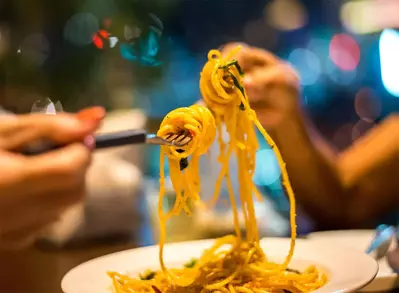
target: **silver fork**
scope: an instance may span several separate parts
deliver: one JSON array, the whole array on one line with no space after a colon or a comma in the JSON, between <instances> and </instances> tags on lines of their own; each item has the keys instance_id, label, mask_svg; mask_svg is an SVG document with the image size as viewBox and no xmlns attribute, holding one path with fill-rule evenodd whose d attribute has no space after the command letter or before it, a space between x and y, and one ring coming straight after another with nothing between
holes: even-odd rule
<instances>
[{"instance_id":1,"label":"silver fork","mask_svg":"<svg viewBox=\"0 0 399 293\"><path fill-rule=\"evenodd\" d=\"M188 131L182 131L178 133L169 133L164 137L160 137L155 134L148 134L143 130L127 130L123 131L94 135L95 147L97 149L101 149L136 144L145 144L164 145L176 147L182 147L191 142L192 138ZM24 149L21 153L25 155L36 155L48 152L63 147L49 142L41 142Z\"/></svg>"},{"instance_id":2,"label":"silver fork","mask_svg":"<svg viewBox=\"0 0 399 293\"><path fill-rule=\"evenodd\" d=\"M154 134L147 134L146 137L146 143L150 144L161 145L173 146L180 147L187 145L192 139L191 135L186 131L182 131L178 133L170 133L166 136L163 138L158 136Z\"/></svg>"}]
</instances>

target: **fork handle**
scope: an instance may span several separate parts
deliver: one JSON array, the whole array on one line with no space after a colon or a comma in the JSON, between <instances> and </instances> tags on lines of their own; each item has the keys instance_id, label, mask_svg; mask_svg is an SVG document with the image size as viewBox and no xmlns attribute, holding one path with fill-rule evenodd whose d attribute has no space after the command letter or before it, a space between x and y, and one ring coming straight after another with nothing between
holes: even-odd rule
<instances>
[{"instance_id":1,"label":"fork handle","mask_svg":"<svg viewBox=\"0 0 399 293\"><path fill-rule=\"evenodd\" d=\"M146 143L146 138L147 136L145 131L141 130L125 130L127 131L122 131L110 133L95 135L95 145L96 149L108 148L113 147L123 146L133 144L141 144Z\"/></svg>"},{"instance_id":2,"label":"fork handle","mask_svg":"<svg viewBox=\"0 0 399 293\"><path fill-rule=\"evenodd\" d=\"M128 145L135 144L141 144L146 143L146 139L147 135L145 131L141 130L125 130L127 131L111 132L112 133L99 134L94 136L95 144L95 149L101 149ZM49 152L64 147L64 145L57 145L50 142L45 142L35 146L28 148L21 152L24 155L28 156L37 155Z\"/></svg>"}]
</instances>

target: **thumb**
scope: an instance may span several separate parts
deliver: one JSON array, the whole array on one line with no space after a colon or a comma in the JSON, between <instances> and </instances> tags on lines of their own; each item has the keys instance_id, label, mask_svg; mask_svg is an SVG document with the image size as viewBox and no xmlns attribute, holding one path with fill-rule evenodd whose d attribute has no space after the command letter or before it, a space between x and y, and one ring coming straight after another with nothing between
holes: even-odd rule
<instances>
[{"instance_id":1,"label":"thumb","mask_svg":"<svg viewBox=\"0 0 399 293\"><path fill-rule=\"evenodd\" d=\"M99 125L100 121L95 119L93 120L85 120L79 119L76 115L63 113L55 115L36 114L16 116L16 119L11 119L3 120L0 124L0 148L8 150L18 149L29 144L44 140L49 140L58 144L66 144L84 139L84 137L94 132Z\"/></svg>"}]
</instances>

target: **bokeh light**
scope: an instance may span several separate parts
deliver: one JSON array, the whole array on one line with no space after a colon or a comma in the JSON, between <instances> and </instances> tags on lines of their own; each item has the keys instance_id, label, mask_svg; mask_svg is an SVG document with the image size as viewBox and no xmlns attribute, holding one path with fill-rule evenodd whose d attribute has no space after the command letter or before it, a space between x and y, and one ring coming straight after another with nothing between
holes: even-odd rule
<instances>
[{"instance_id":1,"label":"bokeh light","mask_svg":"<svg viewBox=\"0 0 399 293\"><path fill-rule=\"evenodd\" d=\"M98 20L93 14L89 13L77 13L68 20L64 28L64 38L75 45L80 46L87 45L92 43L92 39L94 34L100 29Z\"/></svg>"},{"instance_id":2,"label":"bokeh light","mask_svg":"<svg viewBox=\"0 0 399 293\"><path fill-rule=\"evenodd\" d=\"M321 59L322 63L322 68L325 64L324 63L327 58L329 54L329 46L330 40L326 38L316 37L318 38L313 38L309 40L307 47L309 50L313 52Z\"/></svg>"},{"instance_id":3,"label":"bokeh light","mask_svg":"<svg viewBox=\"0 0 399 293\"><path fill-rule=\"evenodd\" d=\"M373 128L375 124L372 122L361 119L353 126L352 131L352 140L356 140L362 136L366 133L371 129Z\"/></svg>"},{"instance_id":4,"label":"bokeh light","mask_svg":"<svg viewBox=\"0 0 399 293\"><path fill-rule=\"evenodd\" d=\"M321 70L321 66L319 58L313 52L308 49L302 48L298 48L289 53L288 60L292 65L298 72L300 76L300 81L302 86L308 86L313 84L317 81L320 76Z\"/></svg>"},{"instance_id":5,"label":"bokeh light","mask_svg":"<svg viewBox=\"0 0 399 293\"><path fill-rule=\"evenodd\" d=\"M398 80L399 74L399 34L396 30L390 29L385 29L381 34L379 42L380 63L381 69L381 75L383 84L386 90L392 95L399 98L399 84Z\"/></svg>"},{"instance_id":6,"label":"bokeh light","mask_svg":"<svg viewBox=\"0 0 399 293\"><path fill-rule=\"evenodd\" d=\"M267 186L272 184L276 182L280 178L281 172L276 158L274 152L270 149L263 149L258 151L256 155L256 167L254 175L253 180L256 185L263 186Z\"/></svg>"},{"instance_id":7,"label":"bokeh light","mask_svg":"<svg viewBox=\"0 0 399 293\"><path fill-rule=\"evenodd\" d=\"M301 2L297 0L274 0L266 6L265 11L265 19L269 25L279 30L285 31L289 31L294 30L301 28L306 25L308 16L305 8Z\"/></svg>"},{"instance_id":8,"label":"bokeh light","mask_svg":"<svg viewBox=\"0 0 399 293\"><path fill-rule=\"evenodd\" d=\"M97 48L102 49L103 49L105 45L104 43L108 43L109 41L109 33L105 30L100 30L94 34L93 37L93 43Z\"/></svg>"},{"instance_id":9,"label":"bokeh light","mask_svg":"<svg viewBox=\"0 0 399 293\"><path fill-rule=\"evenodd\" d=\"M162 21L154 14L150 13L149 15L152 22L149 25L145 33L139 27L126 25L124 27L124 37L129 42L120 44L120 52L122 57L127 60L145 66L150 66L155 67L163 64L163 61L159 60L159 55L161 48L161 39L164 27Z\"/></svg>"},{"instance_id":10,"label":"bokeh light","mask_svg":"<svg viewBox=\"0 0 399 293\"><path fill-rule=\"evenodd\" d=\"M399 1L395 0L381 0L377 1L373 0L358 0L356 1L349 1L343 4L340 11L340 18L346 29L356 34L366 34L378 32L386 28L399 27L399 19L398 15L399 11Z\"/></svg>"},{"instance_id":11,"label":"bokeh light","mask_svg":"<svg viewBox=\"0 0 399 293\"><path fill-rule=\"evenodd\" d=\"M374 121L380 116L382 108L381 102L377 94L373 89L364 87L360 89L356 94L355 98L354 103L355 110L358 116L363 120L370 122Z\"/></svg>"},{"instance_id":12,"label":"bokeh light","mask_svg":"<svg viewBox=\"0 0 399 293\"><path fill-rule=\"evenodd\" d=\"M110 28L112 24L112 20L110 18L106 18L105 20L104 18L103 24L105 28Z\"/></svg>"},{"instance_id":13,"label":"bokeh light","mask_svg":"<svg viewBox=\"0 0 399 293\"><path fill-rule=\"evenodd\" d=\"M163 22L161 21L159 17L152 13L149 13L149 17L153 20L154 24L149 26L151 27L150 28L156 31L160 35L162 35L164 28Z\"/></svg>"},{"instance_id":14,"label":"bokeh light","mask_svg":"<svg viewBox=\"0 0 399 293\"><path fill-rule=\"evenodd\" d=\"M50 53L50 45L46 37L42 34L33 34L26 37L23 41L20 46L20 53L23 59L28 62L37 66L41 66L45 62L48 57Z\"/></svg>"},{"instance_id":15,"label":"bokeh light","mask_svg":"<svg viewBox=\"0 0 399 293\"><path fill-rule=\"evenodd\" d=\"M283 192L283 187L281 183L280 176L276 181L267 185L268 188L273 191L279 191Z\"/></svg>"},{"instance_id":16,"label":"bokeh light","mask_svg":"<svg viewBox=\"0 0 399 293\"><path fill-rule=\"evenodd\" d=\"M125 40L130 41L134 39L136 39L140 37L142 32L142 30L138 27L137 26L133 26L125 25L124 28L124 36Z\"/></svg>"},{"instance_id":17,"label":"bokeh light","mask_svg":"<svg viewBox=\"0 0 399 293\"><path fill-rule=\"evenodd\" d=\"M347 86L353 83L355 79L357 76L357 69L356 69L349 71L344 71L340 69L342 68L338 68L336 64L331 61L333 60L328 59L326 63L326 72L330 79L337 84L343 86Z\"/></svg>"},{"instance_id":18,"label":"bokeh light","mask_svg":"<svg viewBox=\"0 0 399 293\"><path fill-rule=\"evenodd\" d=\"M337 66L343 70L349 71L354 70L357 66L360 60L360 50L359 46L355 40L350 36L346 34L337 34L333 36L333 37L330 43L329 50L330 58Z\"/></svg>"},{"instance_id":19,"label":"bokeh light","mask_svg":"<svg viewBox=\"0 0 399 293\"><path fill-rule=\"evenodd\" d=\"M50 115L56 115L57 111L55 105L48 96L47 98L42 99L35 101L36 102L32 105L31 112L32 113L42 113Z\"/></svg>"},{"instance_id":20,"label":"bokeh light","mask_svg":"<svg viewBox=\"0 0 399 293\"><path fill-rule=\"evenodd\" d=\"M118 41L119 41L117 37L112 36L110 37L109 38L109 42L110 48L113 48L117 45Z\"/></svg>"},{"instance_id":21,"label":"bokeh light","mask_svg":"<svg viewBox=\"0 0 399 293\"><path fill-rule=\"evenodd\" d=\"M347 123L343 125L334 133L332 140L333 144L339 149L343 149L349 146L352 142L352 135L353 127L354 125L350 123Z\"/></svg>"},{"instance_id":22,"label":"bokeh light","mask_svg":"<svg viewBox=\"0 0 399 293\"><path fill-rule=\"evenodd\" d=\"M55 109L57 113L60 112L64 112L63 107L60 101L56 101L58 102L54 103Z\"/></svg>"}]
</instances>

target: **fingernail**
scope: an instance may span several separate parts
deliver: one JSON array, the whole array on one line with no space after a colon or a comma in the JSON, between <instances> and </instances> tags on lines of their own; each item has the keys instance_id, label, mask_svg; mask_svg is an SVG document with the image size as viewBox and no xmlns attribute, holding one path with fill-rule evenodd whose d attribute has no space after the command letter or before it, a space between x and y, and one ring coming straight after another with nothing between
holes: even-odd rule
<instances>
[{"instance_id":1,"label":"fingernail","mask_svg":"<svg viewBox=\"0 0 399 293\"><path fill-rule=\"evenodd\" d=\"M100 120L83 119L79 119L82 131L87 133L88 132L93 132L98 128L100 124Z\"/></svg>"},{"instance_id":2,"label":"fingernail","mask_svg":"<svg viewBox=\"0 0 399 293\"><path fill-rule=\"evenodd\" d=\"M103 107L95 106L96 107L91 107L80 111L80 112L77 113L77 117L81 120L90 121L98 121L103 119L105 115L105 111Z\"/></svg>"}]
</instances>

